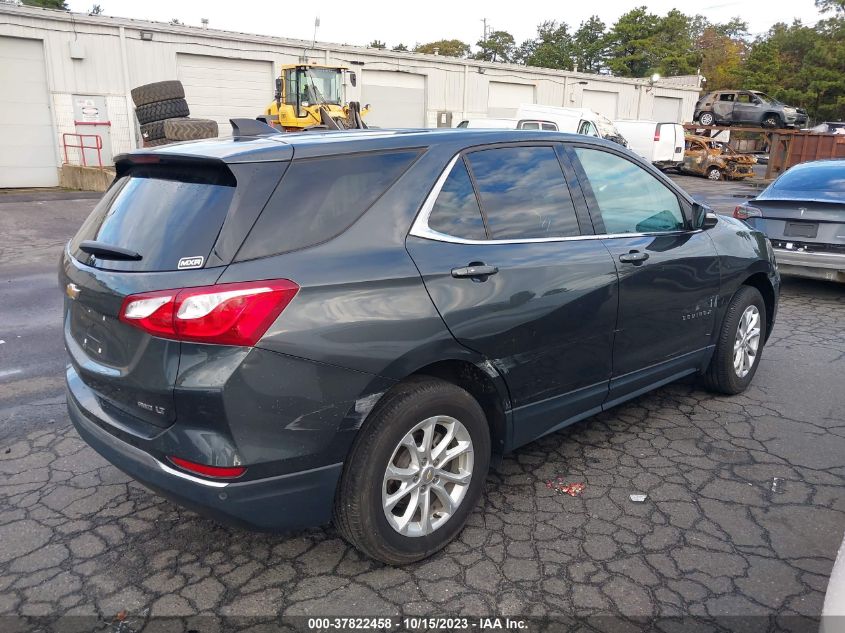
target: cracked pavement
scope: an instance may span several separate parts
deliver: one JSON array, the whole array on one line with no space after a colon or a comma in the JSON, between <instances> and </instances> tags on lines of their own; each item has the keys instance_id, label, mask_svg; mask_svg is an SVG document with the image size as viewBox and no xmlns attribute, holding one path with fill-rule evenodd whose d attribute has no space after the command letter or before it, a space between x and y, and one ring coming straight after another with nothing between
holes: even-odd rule
<instances>
[{"instance_id":1,"label":"cracked pavement","mask_svg":"<svg viewBox=\"0 0 845 633\"><path fill-rule=\"evenodd\" d=\"M489 478L484 498L457 541L427 561L396 570L363 558L327 526L289 535L261 534L224 527L158 497L107 463L81 441L65 415L59 293L54 270L61 246L96 203L92 200L0 198L0 288L0 516L0 616L87 615L110 621L118 612L167 616L392 615L605 615L630 617L677 616L792 616L812 630L821 610L825 588L845 527L845 288L801 279L785 281L778 320L752 387L740 397L714 397L689 380L670 385L528 445L508 457ZM545 483L558 477L587 486L579 497L557 494ZM649 495L643 504L628 499L635 492ZM701 178L702 192L715 185Z\"/></svg>"}]
</instances>

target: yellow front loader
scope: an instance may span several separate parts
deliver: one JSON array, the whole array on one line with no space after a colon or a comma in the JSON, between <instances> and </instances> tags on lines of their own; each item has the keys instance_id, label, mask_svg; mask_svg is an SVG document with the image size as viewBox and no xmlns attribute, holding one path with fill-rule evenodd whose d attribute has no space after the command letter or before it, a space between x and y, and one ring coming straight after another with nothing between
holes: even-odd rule
<instances>
[{"instance_id":1,"label":"yellow front loader","mask_svg":"<svg viewBox=\"0 0 845 633\"><path fill-rule=\"evenodd\" d=\"M309 63L282 66L281 76L276 79L275 99L268 107L260 119L271 125L284 131L297 131L308 128L341 129L367 129L362 117L368 112L369 105L362 109L359 102L345 102L344 87L344 74L352 85L356 85L356 74L343 67L334 67Z\"/></svg>"}]
</instances>

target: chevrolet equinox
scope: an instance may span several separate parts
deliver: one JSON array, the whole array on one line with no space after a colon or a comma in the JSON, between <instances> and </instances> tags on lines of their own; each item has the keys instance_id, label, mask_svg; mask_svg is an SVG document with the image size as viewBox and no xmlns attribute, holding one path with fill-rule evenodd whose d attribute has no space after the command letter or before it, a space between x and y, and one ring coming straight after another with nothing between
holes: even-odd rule
<instances>
[{"instance_id":1,"label":"chevrolet equinox","mask_svg":"<svg viewBox=\"0 0 845 633\"><path fill-rule=\"evenodd\" d=\"M394 565L428 557L456 537L481 497L490 463L511 450L679 378L697 373L713 391L735 395L750 385L775 318L780 281L770 245L764 235L734 218L714 215L648 164L619 145L590 137L542 131L428 130L275 133L257 122L233 121L236 136L137 151L118 157L114 182L64 251L61 263L69 414L80 435L110 462L160 494L220 520L262 530L291 530L333 521L343 536L369 556Z\"/></svg>"}]
</instances>

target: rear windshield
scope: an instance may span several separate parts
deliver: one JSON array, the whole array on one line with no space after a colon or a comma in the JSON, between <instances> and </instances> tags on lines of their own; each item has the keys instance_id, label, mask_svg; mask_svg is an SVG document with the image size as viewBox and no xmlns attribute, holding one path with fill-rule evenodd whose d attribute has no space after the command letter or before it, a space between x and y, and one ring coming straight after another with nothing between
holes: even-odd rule
<instances>
[{"instance_id":1,"label":"rear windshield","mask_svg":"<svg viewBox=\"0 0 845 633\"><path fill-rule=\"evenodd\" d=\"M209 173L193 170L187 174L186 170L139 167L117 180L107 192L72 240L71 249L74 258L86 264L105 269L136 272L170 271L182 268L200 268L207 259L224 221L235 191L234 180L215 172ZM142 255L138 262L95 257L78 248L86 239L106 245L130 250Z\"/></svg>"},{"instance_id":2,"label":"rear windshield","mask_svg":"<svg viewBox=\"0 0 845 633\"><path fill-rule=\"evenodd\" d=\"M295 160L290 167L236 256L236 261L243 261L301 249L330 240L346 230L404 173L419 154L418 149L388 152L374 152L344 156Z\"/></svg>"},{"instance_id":3,"label":"rear windshield","mask_svg":"<svg viewBox=\"0 0 845 633\"><path fill-rule=\"evenodd\" d=\"M827 192L836 192L845 195L845 161L834 163L806 164L797 169L789 170L773 183L769 190L772 194L784 191Z\"/></svg>"}]
</instances>

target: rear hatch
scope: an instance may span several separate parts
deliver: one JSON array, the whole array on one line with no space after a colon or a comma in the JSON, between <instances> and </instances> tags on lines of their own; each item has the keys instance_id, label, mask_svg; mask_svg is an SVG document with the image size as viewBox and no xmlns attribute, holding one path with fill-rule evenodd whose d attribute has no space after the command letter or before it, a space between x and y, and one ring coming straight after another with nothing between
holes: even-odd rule
<instances>
[{"instance_id":1,"label":"rear hatch","mask_svg":"<svg viewBox=\"0 0 845 633\"><path fill-rule=\"evenodd\" d=\"M749 218L749 224L765 233L772 242L773 246L790 250L804 250L818 252L837 252L845 254L845 202L838 203L814 201L780 200L752 200L747 205L759 210L762 216Z\"/></svg>"},{"instance_id":2,"label":"rear hatch","mask_svg":"<svg viewBox=\"0 0 845 633\"><path fill-rule=\"evenodd\" d=\"M776 248L822 252L845 253L845 161L832 160L803 163L789 170L753 200L747 203L748 223L766 234Z\"/></svg>"},{"instance_id":3,"label":"rear hatch","mask_svg":"<svg viewBox=\"0 0 845 633\"><path fill-rule=\"evenodd\" d=\"M180 342L152 336L119 320L121 306L126 295L155 290L214 284L224 266L206 266L235 195L235 177L222 161L191 160L131 164L119 170L117 179L66 248L59 279L65 292L65 340L72 364L84 383L95 392L103 407L118 420L143 420L157 427L168 427L175 419L173 391L179 364Z\"/></svg>"}]
</instances>

